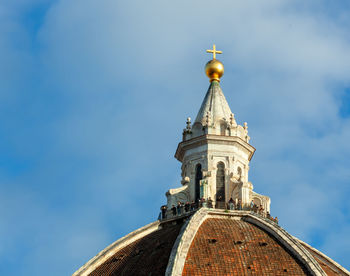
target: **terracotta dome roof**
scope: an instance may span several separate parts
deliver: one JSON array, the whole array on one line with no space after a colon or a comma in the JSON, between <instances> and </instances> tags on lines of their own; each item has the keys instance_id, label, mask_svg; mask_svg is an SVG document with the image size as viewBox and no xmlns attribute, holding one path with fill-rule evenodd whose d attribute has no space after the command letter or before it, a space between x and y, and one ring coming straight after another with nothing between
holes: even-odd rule
<instances>
[{"instance_id":1,"label":"terracotta dome roof","mask_svg":"<svg viewBox=\"0 0 350 276\"><path fill-rule=\"evenodd\" d=\"M287 271L289 275L307 275L307 271L304 265L291 255L278 241L263 230L251 223L240 220L236 220L224 218L208 218L202 224L198 230L189 250L184 266L183 275L196 275L204 272L205 275L228 275L226 274L244 275L248 272L259 275L285 275Z\"/></svg>"},{"instance_id":2,"label":"terracotta dome roof","mask_svg":"<svg viewBox=\"0 0 350 276\"><path fill-rule=\"evenodd\" d=\"M169 224L135 241L118 251L104 263L99 266L90 274L91 276L110 275L164 275L172 247L177 237L181 227L181 224L169 225Z\"/></svg>"},{"instance_id":3,"label":"terracotta dome roof","mask_svg":"<svg viewBox=\"0 0 350 276\"><path fill-rule=\"evenodd\" d=\"M350 275L348 271L320 252L289 234L283 229L271 221L247 211L227 211L202 208L195 213L162 221L157 221L133 232L109 246L72 275Z\"/></svg>"}]
</instances>

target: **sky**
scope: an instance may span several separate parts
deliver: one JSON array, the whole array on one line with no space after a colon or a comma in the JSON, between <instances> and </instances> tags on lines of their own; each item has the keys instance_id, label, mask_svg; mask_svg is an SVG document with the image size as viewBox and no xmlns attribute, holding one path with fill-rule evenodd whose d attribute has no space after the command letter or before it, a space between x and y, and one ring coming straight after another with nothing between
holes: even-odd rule
<instances>
[{"instance_id":1,"label":"sky","mask_svg":"<svg viewBox=\"0 0 350 276\"><path fill-rule=\"evenodd\" d=\"M305 0L229 1L195 1L35 0L0 0L0 275L58 275L70 275L105 247L126 234L157 219L160 206L166 202L165 191L180 186L180 163L173 157L188 116L195 117L209 85L203 66L211 57L204 52L214 44L224 53L218 57L224 64L226 70L220 84L238 123L248 122L251 143L257 150L251 162L249 176L256 192L270 196L272 216L278 216L281 226L290 233L320 250L350 270L350 142L350 5L348 1Z\"/></svg>"}]
</instances>

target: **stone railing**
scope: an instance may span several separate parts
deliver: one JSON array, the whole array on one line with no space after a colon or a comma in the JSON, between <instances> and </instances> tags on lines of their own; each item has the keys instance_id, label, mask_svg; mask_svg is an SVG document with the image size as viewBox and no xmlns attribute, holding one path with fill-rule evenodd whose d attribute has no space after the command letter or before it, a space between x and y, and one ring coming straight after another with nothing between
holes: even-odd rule
<instances>
[{"instance_id":1,"label":"stone railing","mask_svg":"<svg viewBox=\"0 0 350 276\"><path fill-rule=\"evenodd\" d=\"M263 211L260 211L255 208L252 208L248 205L240 205L242 206L233 205L233 206L226 202L220 201L215 203L212 201L204 200L197 203L193 203L186 209L184 203L179 207L175 205L176 210L168 209L164 213L160 212L158 219L161 220L173 218L190 214L201 208L215 209L231 211L249 211L254 214L262 218L266 219L270 222L278 225L278 220L270 216L270 214Z\"/></svg>"}]
</instances>

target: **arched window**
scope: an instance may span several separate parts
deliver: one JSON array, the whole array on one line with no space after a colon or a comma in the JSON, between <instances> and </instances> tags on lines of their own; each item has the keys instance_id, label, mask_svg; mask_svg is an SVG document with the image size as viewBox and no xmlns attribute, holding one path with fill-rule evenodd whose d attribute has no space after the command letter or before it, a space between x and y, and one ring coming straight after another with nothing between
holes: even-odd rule
<instances>
[{"instance_id":1,"label":"arched window","mask_svg":"<svg viewBox=\"0 0 350 276\"><path fill-rule=\"evenodd\" d=\"M195 177L195 201L197 202L200 197L200 180L202 180L202 168L201 164L197 164L196 166Z\"/></svg>"},{"instance_id":2,"label":"arched window","mask_svg":"<svg viewBox=\"0 0 350 276\"><path fill-rule=\"evenodd\" d=\"M254 203L255 204L258 206L260 206L262 204L261 199L255 197L252 199Z\"/></svg>"},{"instance_id":3,"label":"arched window","mask_svg":"<svg viewBox=\"0 0 350 276\"><path fill-rule=\"evenodd\" d=\"M223 162L219 162L217 165L216 184L216 200L225 202L225 166Z\"/></svg>"},{"instance_id":4,"label":"arched window","mask_svg":"<svg viewBox=\"0 0 350 276\"><path fill-rule=\"evenodd\" d=\"M225 124L220 124L220 134L224 136L226 135L226 129Z\"/></svg>"}]
</instances>

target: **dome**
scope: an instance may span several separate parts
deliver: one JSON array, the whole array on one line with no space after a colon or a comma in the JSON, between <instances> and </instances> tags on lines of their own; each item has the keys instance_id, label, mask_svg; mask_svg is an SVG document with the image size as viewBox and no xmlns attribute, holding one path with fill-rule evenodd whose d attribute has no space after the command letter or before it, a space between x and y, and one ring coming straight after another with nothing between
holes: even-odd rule
<instances>
[{"instance_id":1,"label":"dome","mask_svg":"<svg viewBox=\"0 0 350 276\"><path fill-rule=\"evenodd\" d=\"M185 275L350 275L347 270L325 255L290 234L278 225L278 218L273 219L270 214L270 197L253 192L253 185L248 178L249 165L255 149L249 142L247 122L242 126L237 124L219 84L220 78L224 72L223 64L214 57L222 51L217 51L214 43L213 49L206 52L213 53L213 59L206 64L206 72L211 82L192 128L191 120L187 118L186 127L183 133L183 140L179 143L175 156L181 163L181 186L167 191L167 204L161 207L161 219L138 229L113 243L81 267L73 276L146 275L161 275L175 276Z\"/></svg>"},{"instance_id":2,"label":"dome","mask_svg":"<svg viewBox=\"0 0 350 276\"><path fill-rule=\"evenodd\" d=\"M202 208L189 214L160 221L157 221L135 231L117 241L102 251L72 275L212 275L350 275L347 270L320 252L289 234L275 223L268 219L248 211L231 211Z\"/></svg>"}]
</instances>

